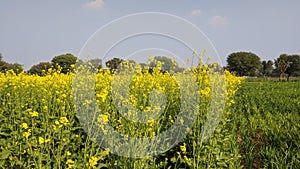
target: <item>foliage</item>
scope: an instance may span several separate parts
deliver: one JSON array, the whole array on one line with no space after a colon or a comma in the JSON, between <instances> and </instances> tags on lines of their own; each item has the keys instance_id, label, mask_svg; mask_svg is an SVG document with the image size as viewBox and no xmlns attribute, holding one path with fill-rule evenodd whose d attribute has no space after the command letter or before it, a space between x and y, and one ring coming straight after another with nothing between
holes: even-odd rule
<instances>
[{"instance_id":1,"label":"foliage","mask_svg":"<svg viewBox=\"0 0 300 169\"><path fill-rule=\"evenodd\" d=\"M46 74L49 68L50 69L52 66L52 64L48 62L40 62L40 63L33 66L32 66L28 72L30 74L36 74L40 76L42 76L46 75Z\"/></svg>"},{"instance_id":2,"label":"foliage","mask_svg":"<svg viewBox=\"0 0 300 169\"><path fill-rule=\"evenodd\" d=\"M227 68L230 72L234 72L239 76L258 76L261 70L261 63L260 59L257 55L250 52L234 52L236 53L232 53L227 57L227 61L228 65Z\"/></svg>"},{"instance_id":3,"label":"foliage","mask_svg":"<svg viewBox=\"0 0 300 169\"><path fill-rule=\"evenodd\" d=\"M55 69L57 69L61 68L61 72L67 74L65 73L72 72L73 72L74 68L73 66L75 65L78 59L77 57L70 53L65 53L67 54L58 55L60 56L55 56L51 61Z\"/></svg>"},{"instance_id":4,"label":"foliage","mask_svg":"<svg viewBox=\"0 0 300 169\"><path fill-rule=\"evenodd\" d=\"M161 56L155 56L150 64L150 67L156 67L161 66L162 71L173 72L177 72L178 70L178 66L177 62L173 59L167 58L169 57Z\"/></svg>"},{"instance_id":5,"label":"foliage","mask_svg":"<svg viewBox=\"0 0 300 169\"><path fill-rule=\"evenodd\" d=\"M119 69L120 65L121 64L123 60L119 58L114 58L106 62L105 63L108 68L115 70Z\"/></svg>"},{"instance_id":6,"label":"foliage","mask_svg":"<svg viewBox=\"0 0 300 169\"><path fill-rule=\"evenodd\" d=\"M96 59L90 59L88 62L92 64L93 67L98 69L102 68L102 60L98 58L94 58Z\"/></svg>"},{"instance_id":7,"label":"foliage","mask_svg":"<svg viewBox=\"0 0 300 169\"><path fill-rule=\"evenodd\" d=\"M15 73L18 74L24 71L23 65L17 63L9 64L11 63L6 63L0 67L1 72L6 72L10 70L11 70Z\"/></svg>"},{"instance_id":8,"label":"foliage","mask_svg":"<svg viewBox=\"0 0 300 169\"><path fill-rule=\"evenodd\" d=\"M24 71L23 65L17 63L13 63L13 64L5 62L3 59L3 57L1 53L0 54L0 72L3 72L4 73L10 70L13 70L14 73L18 74Z\"/></svg>"},{"instance_id":9,"label":"foliage","mask_svg":"<svg viewBox=\"0 0 300 169\"><path fill-rule=\"evenodd\" d=\"M0 67L4 65L4 64L7 62L3 61L3 57L1 53L0 54Z\"/></svg>"},{"instance_id":10,"label":"foliage","mask_svg":"<svg viewBox=\"0 0 300 169\"><path fill-rule=\"evenodd\" d=\"M292 55L282 54L275 60L275 64L276 68L280 71L280 77L281 79L283 75L285 72L288 76L288 78L293 75L300 75L300 56L298 55Z\"/></svg>"},{"instance_id":11,"label":"foliage","mask_svg":"<svg viewBox=\"0 0 300 169\"><path fill-rule=\"evenodd\" d=\"M263 76L271 76L272 73L274 69L273 66L273 62L270 60L266 61L263 61L262 64L262 72Z\"/></svg>"}]
</instances>

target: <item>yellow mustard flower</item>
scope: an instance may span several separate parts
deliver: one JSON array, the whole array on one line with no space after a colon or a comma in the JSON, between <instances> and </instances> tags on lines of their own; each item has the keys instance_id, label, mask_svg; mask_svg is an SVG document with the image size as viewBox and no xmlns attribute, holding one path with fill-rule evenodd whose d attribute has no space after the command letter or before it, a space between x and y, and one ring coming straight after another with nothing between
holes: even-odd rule
<instances>
[{"instance_id":1,"label":"yellow mustard flower","mask_svg":"<svg viewBox=\"0 0 300 169\"><path fill-rule=\"evenodd\" d=\"M43 144L49 142L51 140L49 139L45 139L41 137L39 137L39 144Z\"/></svg>"},{"instance_id":2,"label":"yellow mustard flower","mask_svg":"<svg viewBox=\"0 0 300 169\"><path fill-rule=\"evenodd\" d=\"M189 161L188 157L185 155L184 156L184 160Z\"/></svg>"},{"instance_id":3,"label":"yellow mustard flower","mask_svg":"<svg viewBox=\"0 0 300 169\"><path fill-rule=\"evenodd\" d=\"M91 157L90 158L88 163L86 163L87 168L88 167L96 168L96 167L98 159L98 158L93 156Z\"/></svg>"},{"instance_id":4,"label":"yellow mustard flower","mask_svg":"<svg viewBox=\"0 0 300 169\"><path fill-rule=\"evenodd\" d=\"M98 118L98 121L100 124L109 122L109 116L106 114L100 114Z\"/></svg>"},{"instance_id":5,"label":"yellow mustard flower","mask_svg":"<svg viewBox=\"0 0 300 169\"><path fill-rule=\"evenodd\" d=\"M32 116L30 117L38 117L38 115L39 115L37 111L31 111L28 113Z\"/></svg>"},{"instance_id":6,"label":"yellow mustard flower","mask_svg":"<svg viewBox=\"0 0 300 169\"><path fill-rule=\"evenodd\" d=\"M73 168L74 167L74 163L75 163L72 159L68 159L66 162L66 163L68 166L68 168Z\"/></svg>"},{"instance_id":7,"label":"yellow mustard flower","mask_svg":"<svg viewBox=\"0 0 300 169\"><path fill-rule=\"evenodd\" d=\"M53 130L56 130L57 129L56 125L52 125Z\"/></svg>"},{"instance_id":8,"label":"yellow mustard flower","mask_svg":"<svg viewBox=\"0 0 300 169\"><path fill-rule=\"evenodd\" d=\"M60 124L58 120L56 120L55 123L57 125L59 125Z\"/></svg>"},{"instance_id":9,"label":"yellow mustard flower","mask_svg":"<svg viewBox=\"0 0 300 169\"><path fill-rule=\"evenodd\" d=\"M43 109L43 110L48 111L48 106L44 106Z\"/></svg>"},{"instance_id":10,"label":"yellow mustard flower","mask_svg":"<svg viewBox=\"0 0 300 169\"><path fill-rule=\"evenodd\" d=\"M184 119L181 118L180 121L179 121L182 126L184 123Z\"/></svg>"},{"instance_id":11,"label":"yellow mustard flower","mask_svg":"<svg viewBox=\"0 0 300 169\"><path fill-rule=\"evenodd\" d=\"M23 132L22 136L23 134L23 138L24 136L27 140L28 138L31 134L31 130L30 128L27 132Z\"/></svg>"},{"instance_id":12,"label":"yellow mustard flower","mask_svg":"<svg viewBox=\"0 0 300 169\"><path fill-rule=\"evenodd\" d=\"M19 126L23 129L27 129L28 127L27 123L23 123Z\"/></svg>"},{"instance_id":13,"label":"yellow mustard flower","mask_svg":"<svg viewBox=\"0 0 300 169\"><path fill-rule=\"evenodd\" d=\"M181 146L180 147L180 148L183 154L186 154L186 144L185 143Z\"/></svg>"},{"instance_id":14,"label":"yellow mustard flower","mask_svg":"<svg viewBox=\"0 0 300 169\"><path fill-rule=\"evenodd\" d=\"M69 125L69 119L68 121L67 117L61 117L60 119L60 123L61 123L65 126Z\"/></svg>"}]
</instances>

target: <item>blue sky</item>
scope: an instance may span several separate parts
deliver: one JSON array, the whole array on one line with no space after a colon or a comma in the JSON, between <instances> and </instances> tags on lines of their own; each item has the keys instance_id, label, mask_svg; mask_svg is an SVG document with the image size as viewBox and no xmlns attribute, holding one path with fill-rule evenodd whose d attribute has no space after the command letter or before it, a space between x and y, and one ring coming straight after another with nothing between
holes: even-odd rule
<instances>
[{"instance_id":1,"label":"blue sky","mask_svg":"<svg viewBox=\"0 0 300 169\"><path fill-rule=\"evenodd\" d=\"M163 12L179 16L193 23L204 32L214 45L218 52L222 62L226 64L226 58L230 53L238 51L250 51L257 54L264 60L277 58L281 53L296 54L300 54L300 1L296 0L263 0L241 1L233 0L219 1L213 0L209 1L193 0L153 0L149 1L137 0L128 0L124 1L110 0L57 0L47 1L29 0L25 1L9 0L0 1L0 52L4 56L4 60L12 63L17 62L23 64L27 70L33 65L43 61L50 61L54 56L68 52L78 55L81 49L90 36L101 27L113 20L126 15L141 12Z\"/></svg>"}]
</instances>

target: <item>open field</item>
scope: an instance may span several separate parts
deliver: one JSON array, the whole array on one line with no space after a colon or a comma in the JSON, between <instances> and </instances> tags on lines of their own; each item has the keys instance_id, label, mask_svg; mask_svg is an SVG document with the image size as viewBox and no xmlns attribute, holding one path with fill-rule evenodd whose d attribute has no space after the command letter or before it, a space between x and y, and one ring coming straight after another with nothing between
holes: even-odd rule
<instances>
[{"instance_id":1,"label":"open field","mask_svg":"<svg viewBox=\"0 0 300 169\"><path fill-rule=\"evenodd\" d=\"M300 168L300 112L300 84L299 79L294 79L289 82L278 82L278 79L250 79L242 85L241 89L236 93L235 103L231 108L234 113L234 120L237 127L238 141L240 145L240 152L242 156L242 164L248 168Z\"/></svg>"},{"instance_id":2,"label":"open field","mask_svg":"<svg viewBox=\"0 0 300 169\"><path fill-rule=\"evenodd\" d=\"M260 80L245 81L226 72L226 91L227 95L225 111L219 124L211 137L206 142L199 142L198 138L207 116L207 109L210 103L211 91L208 84L206 71L197 71L195 75L199 89L200 101L197 121L192 129L188 129L189 133L185 139L167 152L151 157L136 159L118 156L111 153L109 149L103 149L91 138L86 135L76 116L72 93L72 75L53 73L43 77L21 74L17 76L10 73L0 75L0 97L1 101L0 118L0 168L7 168L154 168L300 168L300 85L299 81L283 82ZM178 114L179 104L178 87L171 75L159 72L140 74L134 77L130 90L130 101L133 105L141 110L149 109L149 102L145 101L152 89L158 89L166 93L168 99L167 108L157 121L151 121L144 124L138 124L121 117L117 109L113 104L110 83L113 76L108 72L104 70L97 75L96 95L98 104L103 113L97 118L100 130L105 132L100 123L107 122L123 135L134 137L148 137L154 136L165 130L174 123ZM189 119L182 119L179 124L183 124ZM86 105L90 104L87 99Z\"/></svg>"}]
</instances>

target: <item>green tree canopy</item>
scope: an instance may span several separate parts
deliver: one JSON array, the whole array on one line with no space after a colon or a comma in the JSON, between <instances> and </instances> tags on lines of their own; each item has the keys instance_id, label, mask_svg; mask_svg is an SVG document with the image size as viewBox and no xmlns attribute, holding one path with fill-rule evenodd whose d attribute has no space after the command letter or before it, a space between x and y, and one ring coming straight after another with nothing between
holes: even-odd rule
<instances>
[{"instance_id":1,"label":"green tree canopy","mask_svg":"<svg viewBox=\"0 0 300 169\"><path fill-rule=\"evenodd\" d=\"M262 66L260 59L256 54L249 52L234 52L236 53L231 53L227 58L227 64L228 64L227 68L230 72L234 72L239 76L258 76L260 71L261 71L261 64Z\"/></svg>"},{"instance_id":2,"label":"green tree canopy","mask_svg":"<svg viewBox=\"0 0 300 169\"><path fill-rule=\"evenodd\" d=\"M4 73L8 71L9 70L13 70L14 72L14 73L18 74L24 71L24 69L23 65L17 63L13 63L13 64L5 62L3 59L3 57L1 53L0 54L0 72L3 72Z\"/></svg>"},{"instance_id":3,"label":"green tree canopy","mask_svg":"<svg viewBox=\"0 0 300 169\"><path fill-rule=\"evenodd\" d=\"M119 58L114 58L106 62L105 63L107 67L113 70L118 70L120 68L120 64L121 64L123 60Z\"/></svg>"},{"instance_id":4,"label":"green tree canopy","mask_svg":"<svg viewBox=\"0 0 300 169\"><path fill-rule=\"evenodd\" d=\"M7 68L7 70L12 70L17 74L18 74L24 71L24 69L23 65L22 65L18 63L12 63L14 64L9 64Z\"/></svg>"},{"instance_id":5,"label":"green tree canopy","mask_svg":"<svg viewBox=\"0 0 300 169\"><path fill-rule=\"evenodd\" d=\"M283 75L285 72L288 76L288 80L289 78L289 77L294 75L296 76L300 76L300 57L299 55L295 55L281 54L275 61L275 65L278 70L280 73L280 77L281 79Z\"/></svg>"},{"instance_id":6,"label":"green tree canopy","mask_svg":"<svg viewBox=\"0 0 300 169\"><path fill-rule=\"evenodd\" d=\"M72 65L75 65L78 59L77 57L70 53L65 53L67 54L58 55L60 56L55 56L51 61L55 69L57 69L59 65L60 66L62 70L60 71L63 73L73 72L74 68Z\"/></svg>"},{"instance_id":7,"label":"green tree canopy","mask_svg":"<svg viewBox=\"0 0 300 169\"><path fill-rule=\"evenodd\" d=\"M262 74L265 76L270 76L272 73L274 69L273 66L273 62L271 60L265 61L265 59L262 63Z\"/></svg>"},{"instance_id":8,"label":"green tree canopy","mask_svg":"<svg viewBox=\"0 0 300 169\"><path fill-rule=\"evenodd\" d=\"M32 74L36 74L40 76L46 75L45 74L48 70L48 69L52 67L52 64L48 62L39 62L41 63L32 66L28 72L28 73Z\"/></svg>"},{"instance_id":9,"label":"green tree canopy","mask_svg":"<svg viewBox=\"0 0 300 169\"><path fill-rule=\"evenodd\" d=\"M3 59L3 57L1 53L0 54L0 70L1 68L1 67L5 65L6 64L7 64Z\"/></svg>"},{"instance_id":10,"label":"green tree canopy","mask_svg":"<svg viewBox=\"0 0 300 169\"><path fill-rule=\"evenodd\" d=\"M168 72L172 71L177 72L178 70L178 63L174 60L164 56L155 56L153 61L150 63L150 67L156 67L158 66L158 62L160 62L162 67L162 71L166 71Z\"/></svg>"}]
</instances>

